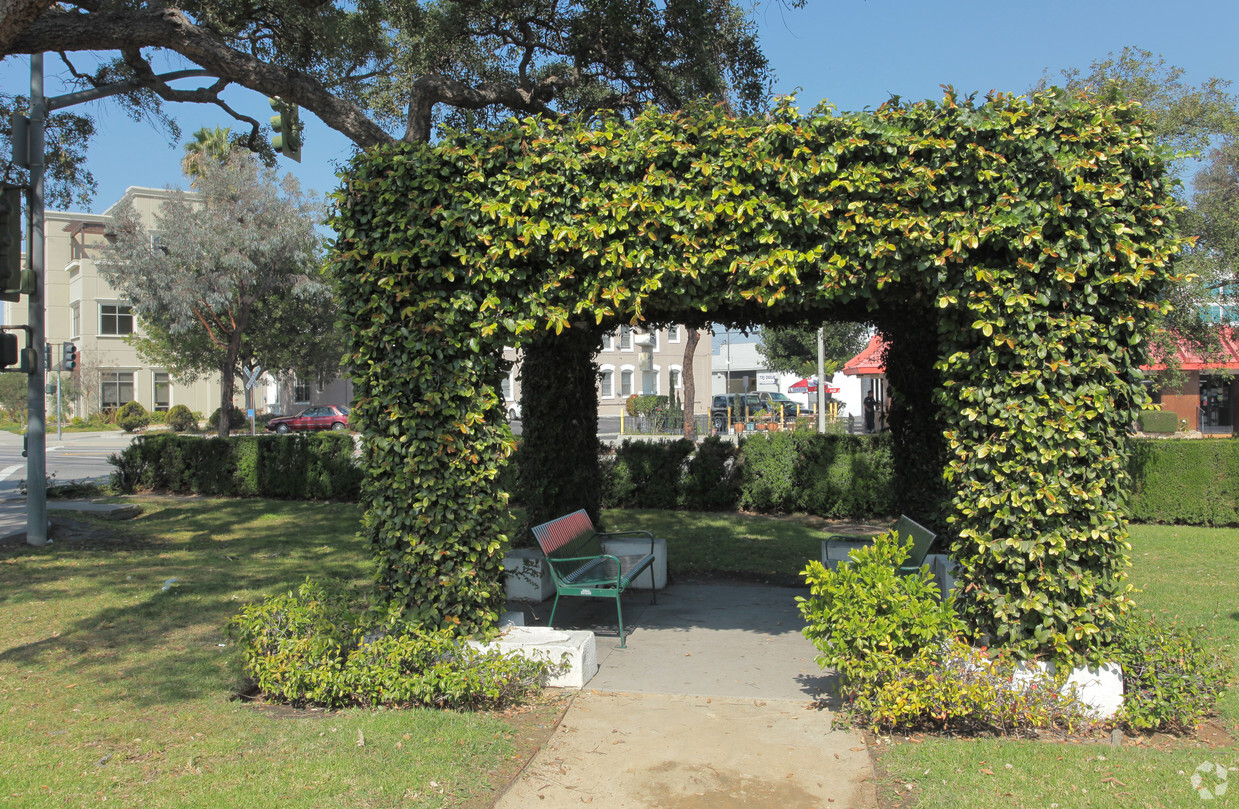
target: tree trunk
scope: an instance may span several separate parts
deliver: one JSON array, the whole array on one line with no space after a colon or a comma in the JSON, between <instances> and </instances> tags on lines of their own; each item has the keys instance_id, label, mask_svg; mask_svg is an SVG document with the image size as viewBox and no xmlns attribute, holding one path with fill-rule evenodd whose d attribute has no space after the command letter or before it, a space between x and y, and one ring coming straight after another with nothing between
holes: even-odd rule
<instances>
[{"instance_id":1,"label":"tree trunk","mask_svg":"<svg viewBox=\"0 0 1239 809\"><path fill-rule=\"evenodd\" d=\"M693 362L696 348L700 339L700 331L694 328L688 328L685 349L682 364L682 372L684 391L683 414L684 423L683 430L684 437L691 439L696 439L694 404L695 406L695 379Z\"/></svg>"}]
</instances>

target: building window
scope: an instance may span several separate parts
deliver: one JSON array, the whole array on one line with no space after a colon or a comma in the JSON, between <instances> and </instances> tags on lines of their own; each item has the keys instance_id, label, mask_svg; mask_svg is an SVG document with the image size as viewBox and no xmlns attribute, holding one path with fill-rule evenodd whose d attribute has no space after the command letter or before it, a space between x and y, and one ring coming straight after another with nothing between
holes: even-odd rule
<instances>
[{"instance_id":1,"label":"building window","mask_svg":"<svg viewBox=\"0 0 1239 809\"><path fill-rule=\"evenodd\" d=\"M681 369L673 367L669 370L668 383L669 390L677 390L681 388Z\"/></svg>"},{"instance_id":2,"label":"building window","mask_svg":"<svg viewBox=\"0 0 1239 809\"><path fill-rule=\"evenodd\" d=\"M657 330L650 330L649 333L651 350L657 351L659 348L659 336Z\"/></svg>"},{"instance_id":3,"label":"building window","mask_svg":"<svg viewBox=\"0 0 1239 809\"><path fill-rule=\"evenodd\" d=\"M165 411L169 410L170 404L170 385L169 374L166 372L155 372L153 384L154 398L154 411Z\"/></svg>"},{"instance_id":4,"label":"building window","mask_svg":"<svg viewBox=\"0 0 1239 809\"><path fill-rule=\"evenodd\" d=\"M293 395L294 403L299 404L308 404L310 400L310 386L309 382L296 379L293 386Z\"/></svg>"},{"instance_id":5,"label":"building window","mask_svg":"<svg viewBox=\"0 0 1239 809\"><path fill-rule=\"evenodd\" d=\"M506 402L512 400L512 381L510 377L504 377L501 381L501 393L502 399Z\"/></svg>"},{"instance_id":6,"label":"building window","mask_svg":"<svg viewBox=\"0 0 1239 809\"><path fill-rule=\"evenodd\" d=\"M129 335L134 333L134 320L131 306L119 304L100 304L100 335Z\"/></svg>"},{"instance_id":7,"label":"building window","mask_svg":"<svg viewBox=\"0 0 1239 809\"><path fill-rule=\"evenodd\" d=\"M621 326L619 334L619 343L621 351L631 351L633 347L632 342L632 328L628 326Z\"/></svg>"},{"instance_id":8,"label":"building window","mask_svg":"<svg viewBox=\"0 0 1239 809\"><path fill-rule=\"evenodd\" d=\"M634 373L631 368L625 368L621 370L620 381L620 392L621 396L626 397L633 394L633 379Z\"/></svg>"},{"instance_id":9,"label":"building window","mask_svg":"<svg viewBox=\"0 0 1239 809\"><path fill-rule=\"evenodd\" d=\"M614 369L607 367L603 367L600 371L599 394L600 398L612 398L614 395Z\"/></svg>"},{"instance_id":10,"label":"building window","mask_svg":"<svg viewBox=\"0 0 1239 809\"><path fill-rule=\"evenodd\" d=\"M606 334L603 339L603 344L602 351L615 351L615 338L614 334Z\"/></svg>"},{"instance_id":11,"label":"building window","mask_svg":"<svg viewBox=\"0 0 1239 809\"><path fill-rule=\"evenodd\" d=\"M681 343L681 332L679 326L671 326L668 330L668 343Z\"/></svg>"},{"instance_id":12,"label":"building window","mask_svg":"<svg viewBox=\"0 0 1239 809\"><path fill-rule=\"evenodd\" d=\"M134 375L132 371L123 372L103 371L101 375L101 393L100 402L102 410L113 410L130 401L134 401Z\"/></svg>"},{"instance_id":13,"label":"building window","mask_svg":"<svg viewBox=\"0 0 1239 809\"><path fill-rule=\"evenodd\" d=\"M71 303L70 309L71 313L71 338L75 339L81 336L80 302Z\"/></svg>"}]
</instances>

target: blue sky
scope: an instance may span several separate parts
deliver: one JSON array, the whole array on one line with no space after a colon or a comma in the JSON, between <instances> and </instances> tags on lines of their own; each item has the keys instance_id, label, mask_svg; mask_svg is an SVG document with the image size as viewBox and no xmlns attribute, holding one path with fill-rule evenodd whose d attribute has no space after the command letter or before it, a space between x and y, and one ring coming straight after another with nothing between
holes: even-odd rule
<instances>
[{"instance_id":1,"label":"blue sky","mask_svg":"<svg viewBox=\"0 0 1239 809\"><path fill-rule=\"evenodd\" d=\"M1239 3L1234 0L1159 0L1038 0L1018 3L1001 0L811 0L805 9L792 9L764 0L754 12L763 46L777 74L776 92L798 94L798 106L807 110L823 99L846 111L876 107L894 93L908 100L941 97L940 85L953 85L962 93L997 91L1024 92L1046 74L1055 80L1065 68L1082 68L1129 45L1149 50L1185 70L1187 80L1194 84L1213 76L1239 82ZM179 170L181 147L148 124L130 121L114 104L104 101L85 105L97 120L99 135L90 153L90 167L100 185L91 210L98 213L120 197L126 187L184 185ZM301 165L280 161L308 187L324 193L336 186L334 171L353 152L348 140L311 120ZM222 112L204 105L169 105L187 137L198 128L229 124ZM29 81L28 59L19 56L0 63L0 79L8 92L25 92ZM271 115L264 97L238 89L228 101L261 121ZM57 81L58 59L47 57L47 93L61 93Z\"/></svg>"}]
</instances>

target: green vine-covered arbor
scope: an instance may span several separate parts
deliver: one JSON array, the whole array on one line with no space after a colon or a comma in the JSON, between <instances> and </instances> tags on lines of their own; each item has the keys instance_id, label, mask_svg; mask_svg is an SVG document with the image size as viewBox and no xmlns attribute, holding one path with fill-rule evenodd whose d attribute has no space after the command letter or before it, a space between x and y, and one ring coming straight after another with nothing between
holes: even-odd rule
<instances>
[{"instance_id":1,"label":"green vine-covered arbor","mask_svg":"<svg viewBox=\"0 0 1239 809\"><path fill-rule=\"evenodd\" d=\"M960 610L981 635L1024 654L1086 654L1105 638L1114 616L1126 607L1125 437L1144 396L1138 366L1180 243L1166 225L1171 199L1163 156L1140 125L1138 110L1052 92L1024 98L996 96L979 105L953 97L855 115L781 109L766 118L733 119L718 109L588 124L531 120L502 131L455 134L434 147L406 145L373 150L358 158L335 202L336 264L364 442L364 527L378 561L378 581L395 613L470 630L493 624L502 601L500 526L507 499L494 482L513 445L499 405L503 347L551 334L580 335L582 346L618 323L787 323L849 318L878 322L895 339L887 366L905 394L906 436L929 433L930 460L919 460L940 486L939 520L948 525L961 572ZM902 440L903 469L916 469L917 459Z\"/></svg>"}]
</instances>

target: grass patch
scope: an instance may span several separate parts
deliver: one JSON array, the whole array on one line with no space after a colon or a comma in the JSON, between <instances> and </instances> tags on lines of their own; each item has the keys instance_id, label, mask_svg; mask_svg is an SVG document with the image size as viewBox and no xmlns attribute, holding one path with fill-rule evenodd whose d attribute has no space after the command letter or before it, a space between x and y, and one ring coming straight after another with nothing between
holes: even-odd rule
<instances>
[{"instance_id":1,"label":"grass patch","mask_svg":"<svg viewBox=\"0 0 1239 809\"><path fill-rule=\"evenodd\" d=\"M0 706L0 806L47 807L106 805L158 807L399 807L485 806L504 777L520 765L532 744L516 727L551 723L556 707L547 705L522 718L425 710L268 713L229 698L239 683L221 627L242 605L270 593L291 589L308 577L369 581L369 555L356 536L361 511L354 505L245 500L142 499L147 513L124 526L125 539L117 542L98 529L82 539L64 538L42 548L10 544L0 548Z\"/></svg>"},{"instance_id":2,"label":"grass patch","mask_svg":"<svg viewBox=\"0 0 1239 809\"><path fill-rule=\"evenodd\" d=\"M685 578L700 577L734 578L749 581L803 587L804 582L800 575L809 560L821 558L822 531L795 519L727 513L618 509L608 509L603 516L608 531L647 530L659 537L666 537L669 575Z\"/></svg>"},{"instance_id":3,"label":"grass patch","mask_svg":"<svg viewBox=\"0 0 1239 809\"><path fill-rule=\"evenodd\" d=\"M1204 762L1239 768L1239 749L1232 743L1217 748L1193 741L1154 737L1118 747L1090 744L1058 744L1036 741L925 738L916 743L895 744L880 754L886 806L947 807L990 809L995 805L1038 807L1172 807L1227 806L1236 796L1231 793L1203 804L1190 778ZM1138 588L1137 603L1146 610L1202 629L1235 663L1239 661L1239 530L1172 526L1133 525L1131 582ZM1222 724L1233 733L1239 726L1239 696L1233 686L1219 704ZM1229 780L1239 780L1232 770Z\"/></svg>"}]
</instances>

